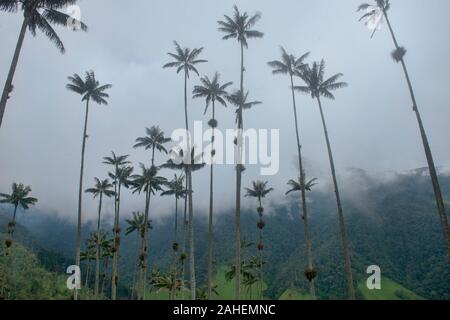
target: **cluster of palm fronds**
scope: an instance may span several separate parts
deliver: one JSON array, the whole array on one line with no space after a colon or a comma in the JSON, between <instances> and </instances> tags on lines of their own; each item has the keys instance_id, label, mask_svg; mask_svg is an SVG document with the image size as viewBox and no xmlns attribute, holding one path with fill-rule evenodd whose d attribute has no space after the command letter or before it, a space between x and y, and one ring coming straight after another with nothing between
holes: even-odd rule
<instances>
[{"instance_id":1,"label":"cluster of palm fronds","mask_svg":"<svg viewBox=\"0 0 450 320\"><path fill-rule=\"evenodd\" d=\"M142 212L133 212L133 218L128 220L126 234L136 233L140 242L136 258L136 269L133 275L132 298L145 299L147 282L154 288L169 290L169 298L174 299L184 293L187 281L190 299L203 298L212 298L216 288L213 282L213 259L214 175L213 164L210 168L208 243L208 271L207 286L196 287L194 239L194 212L192 180L193 172L204 168L203 154L196 154L194 147L188 144L185 149L176 151L178 158L187 159L178 164L171 160L159 165L155 165L155 152L168 153L165 145L170 141L157 125L146 129L146 135L136 140L135 148L144 148L151 152L151 165L140 164L137 174L128 160L128 155L104 157L104 163L112 168L107 179L96 178L94 187L84 190L98 199L97 230L87 240L85 250L81 253L81 231L83 219L83 183L90 103L107 105L109 96L107 92L113 86L97 81L94 71L89 71L83 76L76 74L69 77L68 89L80 95L85 107L85 118L83 130L78 198L78 214L75 264L80 265L84 261L85 287L90 285L91 262L95 260L94 298L105 297L116 299L119 279L121 193L123 189L129 189L145 198ZM216 115L216 103L225 106L229 104L235 106L235 125L238 130L235 142L237 152L235 214L236 227L235 240L235 263L226 278L236 280L236 300L241 297L241 283L251 290L254 284L259 283L258 297L263 299L263 286L264 244L263 231L265 226L262 200L271 190L267 182L255 181L251 188L246 188L246 195L257 199L259 241L256 245L260 255L249 260L243 258L240 228L242 177L245 168L242 163L243 146L244 112L262 102L249 100L249 93L245 88L244 75L247 70L244 63L245 52L249 47L249 40L263 38L264 34L253 28L261 18L260 12L253 15L242 12L235 6L233 14L218 22L218 30L223 33L223 40L234 39L240 46L240 75L239 88L229 91L232 82L221 83L218 71L211 77L203 76L193 90L192 97L205 99L205 115L211 106L212 115L208 123L212 129L211 142L212 146L211 157L215 157L214 142L214 131L219 125ZM325 78L325 60L306 64L309 52L296 57L281 47L281 60L275 60L268 63L274 74L287 74L291 90L298 159L298 175L288 182L290 189L287 193L300 192L301 218L304 224L306 255L305 276L310 283L310 294L315 299L316 293L314 281L318 273L313 263L306 194L316 184L316 179L307 179L300 136L300 123L297 112L296 91L310 95L317 103L329 158L344 253L344 260L349 299L354 297L351 257L339 187L325 114L322 105L322 98L335 99L333 91L346 87L346 83L340 81L342 73ZM0 10L11 12L22 10L24 18L16 48L0 102L0 127L7 104L14 90L13 79L27 29L34 35L40 29L63 53L66 49L52 25L66 25L74 19L60 10L68 5L76 3L76 0L0 0ZM147 275L147 260L149 252L148 234L151 227L149 217L152 197L158 194L175 198L174 236L172 246L173 262L169 274L164 274L154 271L149 279ZM362 4L357 11L366 11L361 19L371 19L380 12L387 23L395 46L392 56L402 67L405 74L415 114L418 122L440 218L450 254L450 231L434 162L404 59L407 51L398 44L388 14L391 6L389 0L376 0L374 5ZM198 66L209 61L200 58L204 48L188 49L175 42L175 52L168 55L173 59L163 68L174 68L184 79L184 115L185 129L189 132L188 86L193 74L199 76ZM14 208L13 218L8 227L8 237L5 243L1 288L2 293L7 282L7 258L12 242L16 221L16 212L19 207L26 209L38 201L28 195L32 189L21 184L13 184L12 194L0 194L3 202L12 204ZM102 202L106 198L114 198L114 218L111 237L101 229ZM178 214L180 200L184 200L183 230L180 245L179 241ZM182 172L170 181L160 175L160 169L172 169ZM185 261L189 261L189 278L185 279ZM80 21L76 21L81 30L87 31L86 25ZM105 293L109 278L110 284L110 295ZM103 271L100 289L100 270ZM73 296L77 300L77 289ZM111 259L111 273L108 277Z\"/></svg>"}]
</instances>

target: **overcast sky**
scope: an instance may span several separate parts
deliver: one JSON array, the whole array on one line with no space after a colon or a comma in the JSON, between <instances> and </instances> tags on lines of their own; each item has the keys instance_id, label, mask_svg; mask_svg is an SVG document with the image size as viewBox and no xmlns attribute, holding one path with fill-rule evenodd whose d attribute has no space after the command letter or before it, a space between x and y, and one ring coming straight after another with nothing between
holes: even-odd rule
<instances>
[{"instance_id":1,"label":"overcast sky","mask_svg":"<svg viewBox=\"0 0 450 320\"><path fill-rule=\"evenodd\" d=\"M169 135L173 130L184 126L182 77L171 70L163 69L162 65L170 60L166 53L173 50L173 39L188 47L205 47L202 57L210 62L199 67L200 74L210 75L219 70L224 81L239 83L239 48L236 41L223 41L215 23L226 14L232 15L232 7L235 2L242 11L262 12L262 18L255 28L265 33L264 39L250 41L246 56L246 86L253 99L264 101L262 105L245 112L245 127L251 128L281 129L280 172L276 177L266 177L279 191L272 196L282 198L287 180L295 177L295 139L288 79L282 76L272 76L267 61L279 58L279 45L298 56L310 50L310 61L326 58L328 76L341 71L349 87L336 92L336 101L323 101L337 166L342 176L346 168L358 167L375 172L406 170L426 165L417 125L401 68L390 57L393 46L386 24L370 41L370 32L358 21L357 0L281 0L190 0L133 0L130 4L111 0L79 1L83 19L89 27L89 33L74 33L62 28L57 29L68 51L64 56L41 34L34 38L27 34L14 81L15 90L7 108L0 134L0 192L8 192L12 181L30 184L39 200L39 208L75 219L76 213L79 167L84 108L79 96L66 90L67 76L93 69L101 83L113 83L108 107L92 105L89 122L89 136L86 153L85 188L91 186L94 176L106 177L107 168L100 161L113 150L120 154L130 154L134 164L150 162L149 152L131 149L136 137L143 135L145 128L157 124ZM408 49L406 58L437 166L450 165L450 94L448 78L450 67L449 18L450 2L446 0L393 0L390 15L400 43ZM329 183L328 159L318 109L310 97L298 94L298 99L304 155L309 168L308 177L320 176L322 186ZM23 18L20 14L0 13L0 81L2 89ZM232 166L216 166L216 193L219 210L230 206L234 201L235 174ZM206 212L209 169L194 175L195 206ZM233 128L234 109L218 107L217 116L220 128ZM209 120L203 114L204 102L189 101L190 120ZM143 209L144 197L127 195L123 203L127 211ZM158 199L154 204L152 215L169 213L172 201ZM258 178L259 167L254 166L245 171L244 186ZM85 214L94 218L96 202L85 196ZM110 200L106 205L106 214L111 214L113 204ZM199 79L192 76L189 86L197 84ZM170 179L174 173L164 170L164 174Z\"/></svg>"}]
</instances>

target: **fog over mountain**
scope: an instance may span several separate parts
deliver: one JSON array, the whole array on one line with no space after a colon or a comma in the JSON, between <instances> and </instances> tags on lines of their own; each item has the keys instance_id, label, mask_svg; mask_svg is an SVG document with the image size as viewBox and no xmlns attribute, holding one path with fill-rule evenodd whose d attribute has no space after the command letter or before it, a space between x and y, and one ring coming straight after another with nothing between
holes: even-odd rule
<instances>
[{"instance_id":1,"label":"fog over mountain","mask_svg":"<svg viewBox=\"0 0 450 320\"><path fill-rule=\"evenodd\" d=\"M85 188L91 187L95 176L106 177L108 168L100 162L113 150L119 154L130 154L135 167L140 162L150 164L150 152L132 148L136 138L145 134L145 127L159 124L169 137L173 130L184 126L182 77L161 67L170 60L166 53L173 51L173 40L177 40L184 47L205 47L202 57L210 61L199 67L200 74L210 75L219 70L224 81L239 82L239 49L236 43L222 40L216 22L226 14L231 14L233 4L237 4L243 11L263 13L257 28L265 33L265 38L250 43L246 58L245 85L253 99L264 102L245 113L245 128L280 129L280 172L276 176L262 177L277 189L269 198L277 204L285 201L286 181L297 176L295 139L288 79L281 76L273 76L267 62L280 57L279 45L298 56L310 50L309 62L326 58L328 76L341 71L350 86L336 93L336 101L323 101L343 195L346 199L364 192L347 172L349 168L362 168L379 180L395 179L396 173L426 166L417 124L400 67L391 58L392 42L385 26L372 38L355 12L360 0L333 1L325 0L284 0L279 4L271 0L223 0L219 1L199 0L135 0L125 8L115 1L104 0L79 2L83 19L91 29L86 33L75 33L59 28L59 32L68 52L63 56L39 34L36 39L27 34L14 82L15 89L7 108L0 136L0 192L7 192L14 181L31 185L35 196L40 199L36 209L72 219L76 217L80 154L84 108L78 96L66 90L67 76L94 68L100 83L112 83L110 104L106 107L92 106L86 155ZM391 17L400 42L409 50L406 57L437 167L450 166L450 112L448 82L450 67L450 44L448 40L450 2L446 1L392 0ZM301 136L308 178L319 177L319 189L326 190L331 183L323 133L317 108L310 97L298 94ZM22 21L20 14L9 14L2 12L0 16L0 32L2 36L0 51L0 85L4 82ZM234 167L230 165L216 166L216 212L224 212L234 205ZM205 169L194 175L194 204L200 214L206 212L209 171ZM234 107L216 107L219 129L234 128ZM124 215L144 208L144 197L127 193L123 199ZM200 100L189 101L190 121L203 120L205 130L210 116L203 116L204 102ZM159 198L152 202L151 216L171 215L172 199ZM259 166L248 166L244 176L244 187L259 177ZM94 219L97 202L87 195L84 200L86 217ZM113 213L113 201L105 201L105 219ZM197 76L190 78L189 88L199 83ZM171 179L174 173L165 169L162 174ZM157 163L163 163L168 157L157 155ZM250 207L254 204L244 198L243 204Z\"/></svg>"}]
</instances>

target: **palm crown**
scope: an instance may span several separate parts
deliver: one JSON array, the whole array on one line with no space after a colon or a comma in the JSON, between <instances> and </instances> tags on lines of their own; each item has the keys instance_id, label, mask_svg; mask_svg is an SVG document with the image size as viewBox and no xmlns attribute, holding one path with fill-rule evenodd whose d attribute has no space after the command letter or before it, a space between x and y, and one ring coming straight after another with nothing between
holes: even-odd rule
<instances>
[{"instance_id":1,"label":"palm crown","mask_svg":"<svg viewBox=\"0 0 450 320\"><path fill-rule=\"evenodd\" d=\"M235 39L239 42L246 48L248 47L248 39L255 38L261 38L265 35L261 32L256 30L252 30L253 26L260 20L262 14L257 13L250 18L246 12L240 13L236 5L234 7L233 19L227 15L224 15L225 21L218 21L219 26L218 30L225 33L223 37L224 40Z\"/></svg>"},{"instance_id":2,"label":"palm crown","mask_svg":"<svg viewBox=\"0 0 450 320\"><path fill-rule=\"evenodd\" d=\"M82 95L82 101L88 101L92 100L97 103L101 105L106 105L108 104L106 99L110 97L105 91L111 88L113 86L110 84L102 85L97 81L95 77L95 73L91 69L91 71L86 72L84 81L77 73L72 76L68 77L70 83L65 86L69 90Z\"/></svg>"},{"instance_id":3,"label":"palm crown","mask_svg":"<svg viewBox=\"0 0 450 320\"><path fill-rule=\"evenodd\" d=\"M300 179L296 180L290 179L287 183L290 187L291 188L287 193L286 191L286 195L290 194L291 192L295 192L302 191L303 189ZM312 187L316 185L317 178L314 178L307 182L304 189L306 191L312 191Z\"/></svg>"},{"instance_id":4,"label":"palm crown","mask_svg":"<svg viewBox=\"0 0 450 320\"><path fill-rule=\"evenodd\" d=\"M107 197L112 197L115 193L115 192L111 190L113 186L108 179L101 180L98 178L94 178L95 182L95 186L91 188L85 190L85 192L93 194L94 198L95 198L100 195L104 195Z\"/></svg>"},{"instance_id":5,"label":"palm crown","mask_svg":"<svg viewBox=\"0 0 450 320\"><path fill-rule=\"evenodd\" d=\"M132 175L132 183L133 193L139 192L139 193L143 191L155 194L156 191L161 191L163 186L167 184L167 179L158 175L159 168L152 166L149 168L145 167L145 165L141 163L140 166L142 171L142 175Z\"/></svg>"},{"instance_id":6,"label":"palm crown","mask_svg":"<svg viewBox=\"0 0 450 320\"><path fill-rule=\"evenodd\" d=\"M241 108L245 110L245 109L249 109L253 107L254 106L262 104L262 102L260 101L248 101L249 91L245 92L245 95L241 90L237 90L232 94L228 96L227 97L228 102L235 106L237 108L236 111L237 116L236 117L236 123L240 122L240 116L239 112Z\"/></svg>"},{"instance_id":7,"label":"palm crown","mask_svg":"<svg viewBox=\"0 0 450 320\"><path fill-rule=\"evenodd\" d=\"M211 102L213 103L217 101L224 106L226 106L226 98L228 94L226 90L233 82L228 82L222 85L219 82L220 75L216 72L211 80L206 76L202 77L200 80L202 84L194 87L193 94L193 98L205 98L206 104L204 113L205 115Z\"/></svg>"},{"instance_id":8,"label":"palm crown","mask_svg":"<svg viewBox=\"0 0 450 320\"><path fill-rule=\"evenodd\" d=\"M0 11L14 12L18 10L20 5L26 19L28 19L28 28L34 37L38 29L50 39L63 54L66 51L63 43L56 32L52 27L52 24L66 27L69 20L74 18L60 11L58 11L68 5L75 4L78 0L2 0L0 3ZM75 19L74 20L80 27L82 31L87 31L87 26L82 22Z\"/></svg>"},{"instance_id":9,"label":"palm crown","mask_svg":"<svg viewBox=\"0 0 450 320\"><path fill-rule=\"evenodd\" d=\"M143 147L147 150L151 149L155 149L166 154L167 154L167 150L163 145L171 141L171 139L164 136L164 132L161 130L159 126L153 126L150 128L146 128L146 137L140 137L136 139L136 143L133 148Z\"/></svg>"},{"instance_id":10,"label":"palm crown","mask_svg":"<svg viewBox=\"0 0 450 320\"><path fill-rule=\"evenodd\" d=\"M191 147L190 160L186 161L189 157L185 155L186 151L182 149L178 150L171 150L171 154L176 158L176 161L170 159L164 164L160 166L163 168L175 170L181 170L185 171L189 168L191 172L197 171L203 168L206 164L203 160L203 154L195 154L195 147Z\"/></svg>"},{"instance_id":11,"label":"palm crown","mask_svg":"<svg viewBox=\"0 0 450 320\"><path fill-rule=\"evenodd\" d=\"M184 176L182 175L178 177L175 173L173 180L169 181L167 185L168 189L161 193L162 196L171 196L175 195L176 199L184 198L186 195L186 190L184 187Z\"/></svg>"},{"instance_id":12,"label":"palm crown","mask_svg":"<svg viewBox=\"0 0 450 320\"><path fill-rule=\"evenodd\" d=\"M335 96L330 92L347 86L347 83L343 82L337 82L343 75L342 73L338 73L326 80L324 80L325 66L325 61L322 59L320 63L315 61L310 68L309 65L303 72L299 74L303 81L305 82L306 86L295 86L294 89L304 93L311 94L312 98L318 98L321 96L334 100Z\"/></svg>"},{"instance_id":13,"label":"palm crown","mask_svg":"<svg viewBox=\"0 0 450 320\"><path fill-rule=\"evenodd\" d=\"M388 11L390 8L390 1L388 0L375 0L375 7L376 6L383 10L384 11ZM374 5L368 4L369 3L364 3L358 6L357 12L366 10L374 6ZM360 20L360 21L366 18L369 18L376 13L375 10L371 10L373 11L368 12L361 17Z\"/></svg>"},{"instance_id":14,"label":"palm crown","mask_svg":"<svg viewBox=\"0 0 450 320\"><path fill-rule=\"evenodd\" d=\"M174 42L176 53L168 53L168 55L175 59L173 61L168 63L163 66L163 68L177 68L177 73L180 73L183 69L188 79L190 71L192 71L199 75L198 71L195 66L196 64L208 62L205 60L197 59L200 54L203 50L204 47L191 49L187 48L182 48L175 40Z\"/></svg>"},{"instance_id":15,"label":"palm crown","mask_svg":"<svg viewBox=\"0 0 450 320\"><path fill-rule=\"evenodd\" d=\"M301 57L297 58L293 55L287 53L285 49L281 46L281 60L276 60L268 62L268 65L273 68L272 73L275 74L287 74L291 76L296 75L303 71L307 65L303 61L308 57L310 53L308 52L302 55Z\"/></svg>"},{"instance_id":16,"label":"palm crown","mask_svg":"<svg viewBox=\"0 0 450 320\"><path fill-rule=\"evenodd\" d=\"M145 215L139 212L133 212L133 216L132 219L127 219L125 220L128 225L126 229L126 233L124 234L128 235L136 231L139 232L142 232L145 219ZM151 221L147 221L147 228L151 230Z\"/></svg>"},{"instance_id":17,"label":"palm crown","mask_svg":"<svg viewBox=\"0 0 450 320\"><path fill-rule=\"evenodd\" d=\"M106 164L111 165L117 168L120 167L121 167L130 163L127 159L128 159L129 155L124 155L118 156L113 152L110 153L113 154L109 157L104 157L103 160L103 164Z\"/></svg>"},{"instance_id":18,"label":"palm crown","mask_svg":"<svg viewBox=\"0 0 450 320\"><path fill-rule=\"evenodd\" d=\"M245 188L246 192L246 197L255 197L259 199L264 198L266 195L274 190L273 188L267 188L268 182L264 182L257 180L259 181L253 181L252 183L252 187L254 188Z\"/></svg>"},{"instance_id":19,"label":"palm crown","mask_svg":"<svg viewBox=\"0 0 450 320\"><path fill-rule=\"evenodd\" d=\"M25 186L22 184L12 183L12 190L11 194L0 193L0 203L6 203L14 205L16 207L21 207L26 210L32 205L36 204L38 200L35 198L27 196L32 191L30 186Z\"/></svg>"}]
</instances>

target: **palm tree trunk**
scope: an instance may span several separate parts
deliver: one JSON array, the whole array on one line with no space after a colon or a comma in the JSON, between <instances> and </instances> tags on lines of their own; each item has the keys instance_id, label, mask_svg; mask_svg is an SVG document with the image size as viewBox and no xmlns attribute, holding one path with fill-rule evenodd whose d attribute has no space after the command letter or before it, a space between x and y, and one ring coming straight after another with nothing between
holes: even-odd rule
<instances>
[{"instance_id":1,"label":"palm tree trunk","mask_svg":"<svg viewBox=\"0 0 450 320\"><path fill-rule=\"evenodd\" d=\"M94 296L94 300L98 300L99 287L100 267L100 228L101 216L102 202L102 198L103 194L101 192L100 194L99 200L98 215L97 229L96 254L96 268L95 279Z\"/></svg>"},{"instance_id":2,"label":"palm tree trunk","mask_svg":"<svg viewBox=\"0 0 450 320\"><path fill-rule=\"evenodd\" d=\"M191 168L190 165L186 166L186 177L188 184L188 200L189 222L188 226L189 238L189 243L190 251L189 249L190 279L190 288L191 300L196 300L196 286L195 265L194 242L194 231L193 210L192 187L192 175ZM186 133L189 134L188 112L187 105L187 72L185 72L184 85L184 95L185 117L185 121ZM188 160L190 163L192 158L191 156L190 137L187 137L187 152Z\"/></svg>"},{"instance_id":3,"label":"palm tree trunk","mask_svg":"<svg viewBox=\"0 0 450 320\"><path fill-rule=\"evenodd\" d=\"M185 254L186 252L187 230L188 223L187 218L187 202L188 200L186 195L185 197L184 206L183 227L183 233L182 250L182 254ZM182 283L181 287L181 297L183 301L184 299L184 291L185 271L185 259L182 259L181 263L181 267L180 274ZM187 178L186 179L185 186L185 190L189 189L188 188L188 185Z\"/></svg>"},{"instance_id":4,"label":"palm tree trunk","mask_svg":"<svg viewBox=\"0 0 450 320\"><path fill-rule=\"evenodd\" d=\"M308 221L308 216L306 198L306 192L305 185L306 183L305 170L303 167L302 155L301 150L302 147L300 142L298 121L296 103L294 88L293 77L290 73L290 78L292 95L294 112L295 126L297 143L298 155L299 168L300 174L301 194L301 198L303 214L302 218L304 226L304 232L306 248L307 256L308 269L313 271L312 245L309 232ZM310 294L314 300L316 298L315 289L314 278L310 282Z\"/></svg>"},{"instance_id":5,"label":"palm tree trunk","mask_svg":"<svg viewBox=\"0 0 450 320\"><path fill-rule=\"evenodd\" d=\"M119 220L120 210L120 201L121 185L120 180L119 182L117 178L118 172L118 168L116 164L116 176L115 181L116 179L115 187L116 191L115 192L115 218L114 227L113 234L114 232L113 257L112 270L111 279L112 277L111 284L111 299L116 300L117 293L118 275L118 261L120 242Z\"/></svg>"},{"instance_id":6,"label":"palm tree trunk","mask_svg":"<svg viewBox=\"0 0 450 320\"><path fill-rule=\"evenodd\" d=\"M88 288L89 282L90 271L91 267L89 259L87 262L87 267L85 281L85 288Z\"/></svg>"},{"instance_id":7,"label":"palm tree trunk","mask_svg":"<svg viewBox=\"0 0 450 320\"><path fill-rule=\"evenodd\" d=\"M80 173L79 185L78 204L78 217L77 226L76 249L76 265L79 266L80 264L80 252L81 238L82 216L82 206L83 184L84 163L87 132L88 121L89 111L89 97L86 101L86 107L84 127L83 133L82 144L81 158ZM74 291L74 300L77 300L77 288Z\"/></svg>"},{"instance_id":8,"label":"palm tree trunk","mask_svg":"<svg viewBox=\"0 0 450 320\"><path fill-rule=\"evenodd\" d=\"M101 294L104 294L106 286L107 272L109 263L109 259L107 256L104 260L103 268L102 283L101 290Z\"/></svg>"},{"instance_id":9,"label":"palm tree trunk","mask_svg":"<svg viewBox=\"0 0 450 320\"><path fill-rule=\"evenodd\" d=\"M13 58L5 84L0 102L0 126L1 128L3 117L5 112L7 101L12 89L12 83L19 58L28 25L29 21L29 18L24 18L19 36L17 44L15 50Z\"/></svg>"},{"instance_id":10,"label":"palm tree trunk","mask_svg":"<svg viewBox=\"0 0 450 320\"><path fill-rule=\"evenodd\" d=\"M347 233L341 201L340 196L336 175L334 162L325 119L322 107L320 98L317 97L321 117L326 141L330 164L333 181L335 192L338 211L339 221L343 247L345 264L345 269L347 280L348 298L353 301L355 298L351 265L351 261L348 242Z\"/></svg>"},{"instance_id":11,"label":"palm tree trunk","mask_svg":"<svg viewBox=\"0 0 450 320\"><path fill-rule=\"evenodd\" d=\"M236 223L235 221L236 235L235 243L236 249L236 267L236 278L235 299L240 301L241 283L241 248L240 225L241 194L242 176L242 144L243 116L242 112L243 106L241 100L241 104L239 107L238 134L237 141L237 150L236 179ZM244 96L244 47L241 41L241 59L240 82L240 90L242 95Z\"/></svg>"},{"instance_id":12,"label":"palm tree trunk","mask_svg":"<svg viewBox=\"0 0 450 320\"><path fill-rule=\"evenodd\" d=\"M214 178L213 172L214 150L215 135L214 134L214 127L212 127L211 150L211 155L210 178L210 188L209 215L208 238L208 296L208 300L212 300L212 289L213 283L212 285L213 271L213 176ZM212 103L213 115L212 119L215 120L215 102L213 99Z\"/></svg>"},{"instance_id":13,"label":"palm tree trunk","mask_svg":"<svg viewBox=\"0 0 450 320\"><path fill-rule=\"evenodd\" d=\"M443 199L438 177L433 157L426 133L418 107L409 74L403 56L400 61L405 75L413 105L413 111L415 112L418 123L423 145L428 165L433 188L438 209L441 224L443 229L444 237L447 243L447 253L450 260L450 230L446 213ZM384 15L390 31L396 50L399 50L399 45L394 33L393 29L386 11L384 10Z\"/></svg>"},{"instance_id":14,"label":"palm tree trunk","mask_svg":"<svg viewBox=\"0 0 450 320\"><path fill-rule=\"evenodd\" d=\"M260 298L262 301L263 297L263 264L264 260L263 251L263 247L260 251L259 249L260 259ZM263 230L264 229L260 228L259 241L260 244L263 244ZM260 222L263 222L262 215L262 210L260 214L259 212L260 218ZM259 207L262 208L261 198L258 199L259 203Z\"/></svg>"},{"instance_id":15,"label":"palm tree trunk","mask_svg":"<svg viewBox=\"0 0 450 320\"><path fill-rule=\"evenodd\" d=\"M144 222L144 236L142 240L141 253L141 254L143 258L141 266L141 299L145 300L146 294L147 272L147 266L148 244L148 223L149 209L151 197L151 191L149 190L146 194L146 202Z\"/></svg>"},{"instance_id":16,"label":"palm tree trunk","mask_svg":"<svg viewBox=\"0 0 450 320\"><path fill-rule=\"evenodd\" d=\"M177 255L178 249L176 250L175 251L176 247L174 246L178 246L177 238L178 230L178 197L176 194L175 199L175 221L174 232L173 253L173 261L172 265L173 271L172 270L173 280L173 284L171 292L171 299L174 300L176 299L176 289L177 269Z\"/></svg>"}]
</instances>

